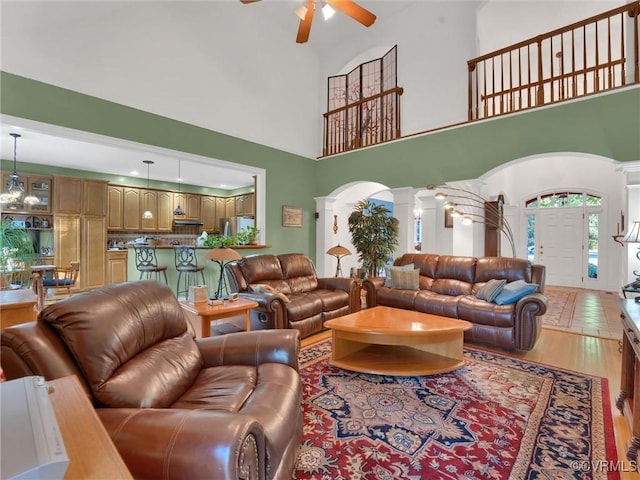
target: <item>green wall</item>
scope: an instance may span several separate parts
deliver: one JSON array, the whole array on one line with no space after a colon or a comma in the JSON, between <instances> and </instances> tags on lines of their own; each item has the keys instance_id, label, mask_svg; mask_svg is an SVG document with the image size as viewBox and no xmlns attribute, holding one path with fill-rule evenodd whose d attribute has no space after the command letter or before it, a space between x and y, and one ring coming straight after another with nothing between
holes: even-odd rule
<instances>
[{"instance_id":1,"label":"green wall","mask_svg":"<svg viewBox=\"0 0 640 480\"><path fill-rule=\"evenodd\" d=\"M233 162L263 168L267 171L266 179L267 241L273 253L297 251L315 257L315 196L326 196L339 186L356 181L376 181L392 188L409 186L418 187L456 180L473 179L506 162L533 155L554 152L581 152L599 155L623 162L640 160L640 87L629 88L602 95L450 128L316 161L311 159L107 101L0 71L0 111L4 114ZM303 206L303 228L281 227L282 205Z\"/></svg>"},{"instance_id":2,"label":"green wall","mask_svg":"<svg viewBox=\"0 0 640 480\"><path fill-rule=\"evenodd\" d=\"M310 194L315 188L315 160L293 154L111 102L4 72L0 72L0 113L27 119L175 150L266 169L266 217L267 243L273 246L268 250L274 253L301 252L315 257L315 202ZM303 207L303 228L282 227L282 205L294 205Z\"/></svg>"},{"instance_id":3,"label":"green wall","mask_svg":"<svg viewBox=\"0 0 640 480\"><path fill-rule=\"evenodd\" d=\"M431 184L441 184L447 181L473 179L509 161L533 155L554 152L579 152L599 155L623 162L640 160L640 87L636 87L534 110L525 113L513 114L441 130L431 133L323 159L316 173L316 196L329 195L335 188L350 182L365 180L381 183L391 188L412 186L421 187Z\"/></svg>"}]
</instances>

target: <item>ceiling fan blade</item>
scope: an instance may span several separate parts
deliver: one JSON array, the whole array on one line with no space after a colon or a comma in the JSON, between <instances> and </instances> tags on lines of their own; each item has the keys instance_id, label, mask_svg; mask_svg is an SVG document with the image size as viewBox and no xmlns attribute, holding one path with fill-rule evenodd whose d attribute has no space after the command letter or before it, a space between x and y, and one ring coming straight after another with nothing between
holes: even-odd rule
<instances>
[{"instance_id":1,"label":"ceiling fan blade","mask_svg":"<svg viewBox=\"0 0 640 480\"><path fill-rule=\"evenodd\" d=\"M373 13L357 4L352 0L326 0L329 5L337 10L338 10L357 21L366 27L370 27L375 21L377 17Z\"/></svg>"},{"instance_id":2,"label":"ceiling fan blade","mask_svg":"<svg viewBox=\"0 0 640 480\"><path fill-rule=\"evenodd\" d=\"M307 10L304 19L300 21L297 35L296 40L297 43L305 43L308 41L312 22L315 10L315 1L307 4Z\"/></svg>"},{"instance_id":3,"label":"ceiling fan blade","mask_svg":"<svg viewBox=\"0 0 640 480\"><path fill-rule=\"evenodd\" d=\"M239 0L242 2L240 3L247 4L254 3L259 1L261 0Z\"/></svg>"}]
</instances>

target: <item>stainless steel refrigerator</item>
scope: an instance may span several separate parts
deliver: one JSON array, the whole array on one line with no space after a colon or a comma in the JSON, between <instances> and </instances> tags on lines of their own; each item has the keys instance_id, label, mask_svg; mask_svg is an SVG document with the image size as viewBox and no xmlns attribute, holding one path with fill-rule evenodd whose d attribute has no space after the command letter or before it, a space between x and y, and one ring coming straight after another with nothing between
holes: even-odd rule
<instances>
[{"instance_id":1,"label":"stainless steel refrigerator","mask_svg":"<svg viewBox=\"0 0 640 480\"><path fill-rule=\"evenodd\" d=\"M253 217L249 217L235 216L237 217L224 218L220 219L220 231L222 235L227 236L234 236L240 231L246 228L255 226L255 220Z\"/></svg>"}]
</instances>

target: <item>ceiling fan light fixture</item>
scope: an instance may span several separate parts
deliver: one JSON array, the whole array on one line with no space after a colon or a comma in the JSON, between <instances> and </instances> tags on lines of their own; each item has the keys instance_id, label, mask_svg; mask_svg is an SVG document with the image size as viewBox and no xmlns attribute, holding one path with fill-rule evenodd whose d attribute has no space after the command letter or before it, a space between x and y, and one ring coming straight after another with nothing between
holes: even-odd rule
<instances>
[{"instance_id":1,"label":"ceiling fan light fixture","mask_svg":"<svg viewBox=\"0 0 640 480\"><path fill-rule=\"evenodd\" d=\"M295 13L297 17L301 20L304 20L307 13L307 8L306 4L307 3L303 4L295 10Z\"/></svg>"},{"instance_id":2,"label":"ceiling fan light fixture","mask_svg":"<svg viewBox=\"0 0 640 480\"><path fill-rule=\"evenodd\" d=\"M322 7L322 11L323 15L325 21L330 19L335 13L335 11L328 3L324 2Z\"/></svg>"}]
</instances>

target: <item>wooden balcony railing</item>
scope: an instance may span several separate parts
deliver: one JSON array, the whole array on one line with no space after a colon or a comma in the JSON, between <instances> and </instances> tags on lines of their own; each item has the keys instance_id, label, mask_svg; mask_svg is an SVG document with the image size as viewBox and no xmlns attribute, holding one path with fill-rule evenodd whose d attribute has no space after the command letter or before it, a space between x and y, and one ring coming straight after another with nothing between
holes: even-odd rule
<instances>
[{"instance_id":1,"label":"wooden balcony railing","mask_svg":"<svg viewBox=\"0 0 640 480\"><path fill-rule=\"evenodd\" d=\"M324 142L323 155L326 156L380 143L395 139L400 138L400 97L404 91L401 87L395 87L374 95L366 97L347 105L339 107L324 114Z\"/></svg>"},{"instance_id":2,"label":"wooden balcony railing","mask_svg":"<svg viewBox=\"0 0 640 480\"><path fill-rule=\"evenodd\" d=\"M468 61L468 121L482 119L531 108L640 83L639 50L639 26L640 2L636 1L587 19Z\"/></svg>"}]
</instances>

